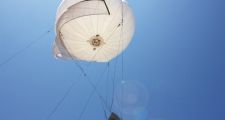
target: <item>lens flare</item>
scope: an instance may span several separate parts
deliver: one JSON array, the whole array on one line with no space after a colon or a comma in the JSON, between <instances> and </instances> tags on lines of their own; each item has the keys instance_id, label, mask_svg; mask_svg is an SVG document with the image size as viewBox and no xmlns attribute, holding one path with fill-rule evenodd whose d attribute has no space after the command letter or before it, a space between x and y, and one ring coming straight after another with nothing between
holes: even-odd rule
<instances>
[{"instance_id":1,"label":"lens flare","mask_svg":"<svg viewBox=\"0 0 225 120\"><path fill-rule=\"evenodd\" d=\"M147 107L149 98L148 91L147 87L143 86L145 85L138 81L122 81L120 85L118 86L116 90L117 104L121 110L123 114L130 115L137 115L142 112Z\"/></svg>"}]
</instances>

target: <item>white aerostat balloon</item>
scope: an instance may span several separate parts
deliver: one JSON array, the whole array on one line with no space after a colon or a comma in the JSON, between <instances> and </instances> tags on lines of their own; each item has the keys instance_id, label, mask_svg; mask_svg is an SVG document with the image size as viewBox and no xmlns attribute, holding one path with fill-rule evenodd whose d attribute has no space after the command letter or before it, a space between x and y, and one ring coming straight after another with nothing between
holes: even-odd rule
<instances>
[{"instance_id":1,"label":"white aerostat balloon","mask_svg":"<svg viewBox=\"0 0 225 120\"><path fill-rule=\"evenodd\" d=\"M135 22L133 14L131 9L128 5L128 3L122 0L63 0L58 10L56 20L56 39L53 48L55 57L61 59L67 59L88 61L103 62L107 62L111 60L117 56L127 48L132 39L134 33L135 27Z\"/></svg>"}]
</instances>

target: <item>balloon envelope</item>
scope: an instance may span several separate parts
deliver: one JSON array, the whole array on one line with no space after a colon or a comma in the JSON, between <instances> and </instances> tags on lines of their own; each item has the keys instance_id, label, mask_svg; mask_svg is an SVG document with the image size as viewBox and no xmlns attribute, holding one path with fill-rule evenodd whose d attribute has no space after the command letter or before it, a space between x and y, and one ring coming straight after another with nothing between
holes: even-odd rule
<instances>
[{"instance_id":1,"label":"balloon envelope","mask_svg":"<svg viewBox=\"0 0 225 120\"><path fill-rule=\"evenodd\" d=\"M102 62L107 62L119 55L129 44L131 40L134 33L135 27L135 23L133 14L131 9L126 2L119 0L63 0L58 10L56 20L56 39L53 48L55 57L61 59L68 59L89 61Z\"/></svg>"}]
</instances>

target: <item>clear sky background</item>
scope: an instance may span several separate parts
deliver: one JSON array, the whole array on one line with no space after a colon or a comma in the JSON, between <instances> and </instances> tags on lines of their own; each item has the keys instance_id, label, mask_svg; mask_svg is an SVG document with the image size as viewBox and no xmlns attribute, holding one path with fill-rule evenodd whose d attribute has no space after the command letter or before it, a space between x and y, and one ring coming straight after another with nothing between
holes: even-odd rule
<instances>
[{"instance_id":1,"label":"clear sky background","mask_svg":"<svg viewBox=\"0 0 225 120\"><path fill-rule=\"evenodd\" d=\"M133 9L136 17L136 32L132 42L124 54L124 77L127 82L135 81L145 87L138 97L143 98L148 97L147 102L141 99L137 102L145 102L146 108L138 111L137 115L133 116L132 120L225 120L225 0L128 0ZM79 79L80 72L71 61L62 61L54 59L52 55L52 45L55 35L53 27L57 8L60 2L59 0L1 0L0 9L0 63L4 61L25 47L31 42L43 35L46 31L50 30L50 33L34 44L22 52L9 62L0 67L0 120L45 120L55 106L75 79L78 81L77 85L73 88L68 96L50 120L77 120L87 98L92 90L91 86L83 79ZM94 96L89 105L82 119L104 120L104 115L98 97ZM96 79L96 71L101 71L105 64L94 64L87 71L95 83ZM99 90L106 96L104 85L100 86ZM119 76L117 82L119 84L121 80Z\"/></svg>"}]
</instances>

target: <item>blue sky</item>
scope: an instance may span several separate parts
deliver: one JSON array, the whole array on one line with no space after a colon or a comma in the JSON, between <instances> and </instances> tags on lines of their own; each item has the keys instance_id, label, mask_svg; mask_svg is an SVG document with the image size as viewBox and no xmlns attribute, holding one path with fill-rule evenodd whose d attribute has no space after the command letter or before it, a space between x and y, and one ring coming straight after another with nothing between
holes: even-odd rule
<instances>
[{"instance_id":1,"label":"blue sky","mask_svg":"<svg viewBox=\"0 0 225 120\"><path fill-rule=\"evenodd\" d=\"M136 116L132 116L132 120L224 120L225 118L225 45L225 1L221 0L128 0L134 11L136 18L136 32L132 42L124 54L124 79L128 82L135 81L142 85L138 97L148 96L147 102L145 102L146 109L140 110ZM59 0L2 0L0 6L0 63L16 53L50 29L50 33L21 53L5 65L0 67L0 120L44 120L67 90L74 80L78 80L78 84L73 88L68 96L50 120L77 120L86 100L92 89L85 78L79 79L80 72L71 61L62 61L54 59L52 55L52 45L55 36L53 27L55 22L55 18L56 10L60 2ZM85 113L83 119L104 119L104 115L98 97L94 96ZM96 74L104 69L105 64L94 64L87 70L94 83L98 81ZM104 80L98 89L105 96ZM117 84L120 84L121 71L118 70L118 76ZM111 64L115 64L115 59Z\"/></svg>"}]
</instances>

